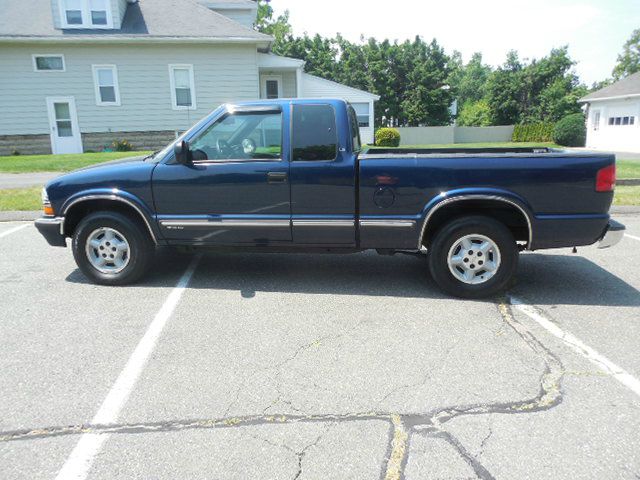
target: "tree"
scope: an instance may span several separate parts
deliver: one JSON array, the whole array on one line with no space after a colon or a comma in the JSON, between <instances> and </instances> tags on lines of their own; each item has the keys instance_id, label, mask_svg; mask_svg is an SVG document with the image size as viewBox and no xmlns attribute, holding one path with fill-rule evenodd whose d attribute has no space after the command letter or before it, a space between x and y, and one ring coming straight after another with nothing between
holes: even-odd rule
<instances>
[{"instance_id":1,"label":"tree","mask_svg":"<svg viewBox=\"0 0 640 480\"><path fill-rule=\"evenodd\" d=\"M462 107L457 118L458 125L463 126L475 126L473 127L487 126L491 126L491 110L486 100L479 100L475 102L470 100L468 100Z\"/></svg>"},{"instance_id":2,"label":"tree","mask_svg":"<svg viewBox=\"0 0 640 480\"><path fill-rule=\"evenodd\" d=\"M482 53L475 52L467 65L462 68L457 84L450 83L457 88L457 97L459 104L463 105L468 102L476 103L485 97L487 80L492 72L491 67L482 63Z\"/></svg>"},{"instance_id":3,"label":"tree","mask_svg":"<svg viewBox=\"0 0 640 480\"><path fill-rule=\"evenodd\" d=\"M292 31L292 28L289 22L289 12L288 10L274 19L274 11L270 4L269 0L258 0L258 6L257 19L255 25L256 30L274 37L276 44L282 42L286 36L291 35Z\"/></svg>"},{"instance_id":4,"label":"tree","mask_svg":"<svg viewBox=\"0 0 640 480\"><path fill-rule=\"evenodd\" d=\"M618 80L629 75L640 71L640 28L634 31L628 41L624 44L623 51L617 58L617 62L618 62L613 71L614 80Z\"/></svg>"}]
</instances>

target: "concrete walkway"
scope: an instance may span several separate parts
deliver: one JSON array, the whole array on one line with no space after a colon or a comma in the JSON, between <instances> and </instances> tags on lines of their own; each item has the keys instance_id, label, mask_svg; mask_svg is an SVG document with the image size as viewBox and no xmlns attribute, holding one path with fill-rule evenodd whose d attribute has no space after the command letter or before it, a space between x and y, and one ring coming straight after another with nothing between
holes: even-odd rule
<instances>
[{"instance_id":1,"label":"concrete walkway","mask_svg":"<svg viewBox=\"0 0 640 480\"><path fill-rule=\"evenodd\" d=\"M62 175L62 172L34 172L30 173L23 173L19 174L9 173L0 173L0 189L5 189L24 188L42 186L55 177Z\"/></svg>"}]
</instances>

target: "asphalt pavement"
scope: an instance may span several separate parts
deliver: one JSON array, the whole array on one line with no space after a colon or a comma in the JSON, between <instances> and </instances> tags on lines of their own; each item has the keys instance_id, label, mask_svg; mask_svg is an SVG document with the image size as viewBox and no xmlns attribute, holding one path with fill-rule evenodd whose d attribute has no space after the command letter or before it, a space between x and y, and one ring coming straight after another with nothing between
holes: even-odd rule
<instances>
[{"instance_id":1,"label":"asphalt pavement","mask_svg":"<svg viewBox=\"0 0 640 480\"><path fill-rule=\"evenodd\" d=\"M577 255L567 249L521 255L518 282L508 295L487 301L464 301L443 296L430 279L424 259L405 256L383 257L370 253L351 255L181 254L168 250L158 252L153 270L142 283L121 289L90 285L75 266L70 250L49 247L29 222L0 222L0 478L14 479L441 479L640 478L640 215L622 215L629 234L613 249L580 248Z\"/></svg>"}]
</instances>

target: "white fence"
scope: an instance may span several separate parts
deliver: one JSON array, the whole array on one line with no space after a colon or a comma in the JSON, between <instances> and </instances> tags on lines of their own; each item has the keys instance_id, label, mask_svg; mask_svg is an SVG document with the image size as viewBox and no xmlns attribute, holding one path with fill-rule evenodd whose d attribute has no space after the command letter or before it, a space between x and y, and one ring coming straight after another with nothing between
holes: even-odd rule
<instances>
[{"instance_id":1,"label":"white fence","mask_svg":"<svg viewBox=\"0 0 640 480\"><path fill-rule=\"evenodd\" d=\"M462 143L507 142L511 142L514 126L475 127L443 126L445 127L404 127L398 128L401 136L401 145L451 144Z\"/></svg>"}]
</instances>

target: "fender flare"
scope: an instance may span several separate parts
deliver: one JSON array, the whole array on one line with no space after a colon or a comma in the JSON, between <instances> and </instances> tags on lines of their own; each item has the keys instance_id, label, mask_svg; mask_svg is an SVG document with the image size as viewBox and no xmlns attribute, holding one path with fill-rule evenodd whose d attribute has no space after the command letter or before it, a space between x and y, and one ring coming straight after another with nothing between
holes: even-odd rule
<instances>
[{"instance_id":1,"label":"fender flare","mask_svg":"<svg viewBox=\"0 0 640 480\"><path fill-rule=\"evenodd\" d=\"M429 222L436 212L442 208L458 202L473 200L486 200L500 202L507 204L514 207L521 212L527 222L528 234L527 248L531 248L533 241L533 216L530 209L526 205L526 203L510 192L504 191L480 192L482 191L470 192L451 191L442 193L430 201L423 211L424 220L423 220L419 239L418 248L420 248Z\"/></svg>"},{"instance_id":2,"label":"fender flare","mask_svg":"<svg viewBox=\"0 0 640 480\"><path fill-rule=\"evenodd\" d=\"M126 192L110 190L106 191L98 191L80 192L66 200L62 208L62 218L65 219L71 208L86 201L97 200L106 200L123 203L134 209L142 218L153 241L157 245L159 244L158 237L152 226L152 222L150 220L153 216L148 212L148 208L137 197ZM60 229L64 232L64 219Z\"/></svg>"}]
</instances>

